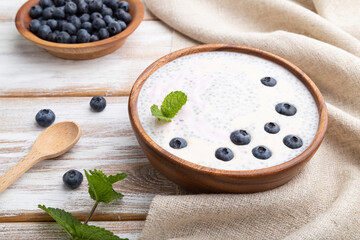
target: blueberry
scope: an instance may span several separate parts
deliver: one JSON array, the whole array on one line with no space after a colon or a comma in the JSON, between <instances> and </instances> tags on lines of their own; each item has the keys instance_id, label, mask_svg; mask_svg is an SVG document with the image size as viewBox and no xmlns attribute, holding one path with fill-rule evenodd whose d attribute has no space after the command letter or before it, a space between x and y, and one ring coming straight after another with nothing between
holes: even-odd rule
<instances>
[{"instance_id":1,"label":"blueberry","mask_svg":"<svg viewBox=\"0 0 360 240\"><path fill-rule=\"evenodd\" d=\"M183 138L175 137L177 138L173 138L169 143L170 147L171 147L175 149L181 149L186 147L187 145L186 139L185 141Z\"/></svg>"},{"instance_id":2,"label":"blueberry","mask_svg":"<svg viewBox=\"0 0 360 240\"><path fill-rule=\"evenodd\" d=\"M35 6L31 7L30 12L30 17L34 19L38 18L38 17L42 16L42 14L43 10L41 6L37 5L33 5Z\"/></svg>"},{"instance_id":3,"label":"blueberry","mask_svg":"<svg viewBox=\"0 0 360 240\"><path fill-rule=\"evenodd\" d=\"M77 28L75 29L80 29L81 27L81 22L79 18L80 17L78 17L74 15L72 17L71 15L70 22Z\"/></svg>"},{"instance_id":4,"label":"blueberry","mask_svg":"<svg viewBox=\"0 0 360 240\"><path fill-rule=\"evenodd\" d=\"M57 35L56 42L59 43L69 43L71 42L71 38L70 34L64 31L62 31Z\"/></svg>"},{"instance_id":5,"label":"blueberry","mask_svg":"<svg viewBox=\"0 0 360 240\"><path fill-rule=\"evenodd\" d=\"M232 132L230 136L230 140L235 144L238 145L245 145L249 144L251 140L251 136L246 132L248 131L242 130L237 130L233 132Z\"/></svg>"},{"instance_id":6,"label":"blueberry","mask_svg":"<svg viewBox=\"0 0 360 240\"><path fill-rule=\"evenodd\" d=\"M55 115L53 111L49 109L42 109L37 113L35 118L38 124L43 127L47 127L51 125L55 120Z\"/></svg>"},{"instance_id":7,"label":"blueberry","mask_svg":"<svg viewBox=\"0 0 360 240\"><path fill-rule=\"evenodd\" d=\"M56 7L64 6L65 4L65 0L54 0L54 3Z\"/></svg>"},{"instance_id":8,"label":"blueberry","mask_svg":"<svg viewBox=\"0 0 360 240\"><path fill-rule=\"evenodd\" d=\"M63 20L58 20L58 24L56 25L58 25L58 29L61 30L62 30L63 27L66 22L67 24L67 21Z\"/></svg>"},{"instance_id":9,"label":"blueberry","mask_svg":"<svg viewBox=\"0 0 360 240\"><path fill-rule=\"evenodd\" d=\"M57 21L53 19L49 19L47 22L47 24L51 29L52 31L56 30L58 26L57 27L58 23Z\"/></svg>"},{"instance_id":10,"label":"blueberry","mask_svg":"<svg viewBox=\"0 0 360 240\"><path fill-rule=\"evenodd\" d=\"M105 17L103 18L107 25L111 24L109 23L116 21L109 15L105 15L107 16L103 16Z\"/></svg>"},{"instance_id":11,"label":"blueberry","mask_svg":"<svg viewBox=\"0 0 360 240\"><path fill-rule=\"evenodd\" d=\"M276 105L275 110L280 114L287 116L291 116L295 115L297 111L296 107L289 103L283 102L284 103L280 103Z\"/></svg>"},{"instance_id":12,"label":"blueberry","mask_svg":"<svg viewBox=\"0 0 360 240\"><path fill-rule=\"evenodd\" d=\"M79 13L81 14L88 13L89 9L89 8L88 4L84 1L80 1L77 6L78 12Z\"/></svg>"},{"instance_id":13,"label":"blueberry","mask_svg":"<svg viewBox=\"0 0 360 240\"><path fill-rule=\"evenodd\" d=\"M103 17L101 13L97 12L93 12L91 15L90 20L92 21L96 19L97 18L101 18L102 20Z\"/></svg>"},{"instance_id":14,"label":"blueberry","mask_svg":"<svg viewBox=\"0 0 360 240\"><path fill-rule=\"evenodd\" d=\"M82 22L81 28L86 30L88 33L92 33L92 24L89 22L84 22L83 24Z\"/></svg>"},{"instance_id":15,"label":"blueberry","mask_svg":"<svg viewBox=\"0 0 360 240\"><path fill-rule=\"evenodd\" d=\"M91 108L96 112L100 112L104 110L106 106L106 102L105 98L104 98L100 96L96 96L91 99L90 104Z\"/></svg>"},{"instance_id":16,"label":"blueberry","mask_svg":"<svg viewBox=\"0 0 360 240\"><path fill-rule=\"evenodd\" d=\"M231 150L231 149L224 147L220 147L222 148L218 148L215 153L215 157L219 159L220 160L225 161L229 161L233 159L234 155L232 151Z\"/></svg>"},{"instance_id":17,"label":"blueberry","mask_svg":"<svg viewBox=\"0 0 360 240\"><path fill-rule=\"evenodd\" d=\"M83 180L83 174L80 172L76 170L68 170L63 176L63 181L66 186L72 189L78 188L81 184Z\"/></svg>"},{"instance_id":18,"label":"blueberry","mask_svg":"<svg viewBox=\"0 0 360 240\"><path fill-rule=\"evenodd\" d=\"M110 34L111 35L115 35L121 32L121 27L119 23L114 21L115 22L111 22L108 26L108 31Z\"/></svg>"},{"instance_id":19,"label":"blueberry","mask_svg":"<svg viewBox=\"0 0 360 240\"><path fill-rule=\"evenodd\" d=\"M271 151L266 147L264 146L258 146L254 148L253 147L252 152L253 156L259 159L265 160L266 159L270 158L272 155Z\"/></svg>"},{"instance_id":20,"label":"blueberry","mask_svg":"<svg viewBox=\"0 0 360 240\"><path fill-rule=\"evenodd\" d=\"M121 31L125 30L127 26L125 22L120 20L116 22L118 22L119 23L121 27Z\"/></svg>"},{"instance_id":21,"label":"blueberry","mask_svg":"<svg viewBox=\"0 0 360 240\"><path fill-rule=\"evenodd\" d=\"M114 11L116 11L117 7L118 9L119 0L104 0L104 4L108 7L110 8Z\"/></svg>"},{"instance_id":22,"label":"blueberry","mask_svg":"<svg viewBox=\"0 0 360 240\"><path fill-rule=\"evenodd\" d=\"M106 5L103 5L101 12L101 14L104 16L108 16L106 15L112 16L113 14L113 12L111 8L106 7Z\"/></svg>"},{"instance_id":23,"label":"blueberry","mask_svg":"<svg viewBox=\"0 0 360 240\"><path fill-rule=\"evenodd\" d=\"M77 43L77 35L71 35L70 38L70 43Z\"/></svg>"},{"instance_id":24,"label":"blueberry","mask_svg":"<svg viewBox=\"0 0 360 240\"><path fill-rule=\"evenodd\" d=\"M64 10L66 9L63 7L57 7L59 8L54 8L53 17L56 19L65 19L66 15Z\"/></svg>"},{"instance_id":25,"label":"blueberry","mask_svg":"<svg viewBox=\"0 0 360 240\"><path fill-rule=\"evenodd\" d=\"M102 28L106 27L106 25L105 21L101 18L95 18L92 22L92 27L96 30L98 30Z\"/></svg>"},{"instance_id":26,"label":"blueberry","mask_svg":"<svg viewBox=\"0 0 360 240\"><path fill-rule=\"evenodd\" d=\"M54 32L50 33L47 37L47 41L56 42L56 40L58 33L57 32Z\"/></svg>"},{"instance_id":27,"label":"blueberry","mask_svg":"<svg viewBox=\"0 0 360 240\"><path fill-rule=\"evenodd\" d=\"M118 7L124 10L124 11L129 12L130 8L129 3L126 1L120 1Z\"/></svg>"},{"instance_id":28,"label":"blueberry","mask_svg":"<svg viewBox=\"0 0 360 240\"><path fill-rule=\"evenodd\" d=\"M265 77L261 79L261 83L266 86L271 87L275 86L277 83L276 79L275 79L271 77Z\"/></svg>"},{"instance_id":29,"label":"blueberry","mask_svg":"<svg viewBox=\"0 0 360 240\"><path fill-rule=\"evenodd\" d=\"M279 132L280 130L280 128L278 124L274 122L269 122L264 125L264 130L269 133L271 134L275 134Z\"/></svg>"},{"instance_id":30,"label":"blueberry","mask_svg":"<svg viewBox=\"0 0 360 240\"><path fill-rule=\"evenodd\" d=\"M51 0L40 0L39 5L43 8L51 7L53 4Z\"/></svg>"},{"instance_id":31,"label":"blueberry","mask_svg":"<svg viewBox=\"0 0 360 240\"><path fill-rule=\"evenodd\" d=\"M88 31L84 29L80 29L77 34L77 42L80 43L86 43L90 41L90 35Z\"/></svg>"},{"instance_id":32,"label":"blueberry","mask_svg":"<svg viewBox=\"0 0 360 240\"><path fill-rule=\"evenodd\" d=\"M65 6L65 13L70 14L68 15L72 15L76 14L77 10L77 5L73 2L70 1L66 3Z\"/></svg>"},{"instance_id":33,"label":"blueberry","mask_svg":"<svg viewBox=\"0 0 360 240\"><path fill-rule=\"evenodd\" d=\"M43 19L48 20L46 19L50 19L54 17L53 15L55 8L53 7L48 7L44 9L43 12L42 17L43 15Z\"/></svg>"},{"instance_id":34,"label":"blueberry","mask_svg":"<svg viewBox=\"0 0 360 240\"><path fill-rule=\"evenodd\" d=\"M41 25L38 30L37 32L37 36L42 39L45 39L46 40L48 35L51 33L51 28L47 25Z\"/></svg>"},{"instance_id":35,"label":"blueberry","mask_svg":"<svg viewBox=\"0 0 360 240\"><path fill-rule=\"evenodd\" d=\"M103 1L101 0L90 0L89 3L89 8L90 12L100 12L103 6Z\"/></svg>"},{"instance_id":36,"label":"blueberry","mask_svg":"<svg viewBox=\"0 0 360 240\"><path fill-rule=\"evenodd\" d=\"M104 39L109 38L110 35L108 30L105 28L101 28L99 31L99 37L101 40Z\"/></svg>"},{"instance_id":37,"label":"blueberry","mask_svg":"<svg viewBox=\"0 0 360 240\"><path fill-rule=\"evenodd\" d=\"M286 146L292 149L296 149L302 147L303 143L301 138L297 136L293 135L286 135L288 136L284 137L283 142Z\"/></svg>"},{"instance_id":38,"label":"blueberry","mask_svg":"<svg viewBox=\"0 0 360 240\"><path fill-rule=\"evenodd\" d=\"M82 15L81 14L80 19L81 23L88 22L90 21L90 15L86 13Z\"/></svg>"},{"instance_id":39,"label":"blueberry","mask_svg":"<svg viewBox=\"0 0 360 240\"><path fill-rule=\"evenodd\" d=\"M90 41L91 42L99 41L99 37L98 36L93 34L92 36L91 34Z\"/></svg>"},{"instance_id":40,"label":"blueberry","mask_svg":"<svg viewBox=\"0 0 360 240\"><path fill-rule=\"evenodd\" d=\"M71 35L72 35L76 34L77 30L75 26L71 23L68 22L64 24L62 28L62 31L64 31L70 34Z\"/></svg>"},{"instance_id":41,"label":"blueberry","mask_svg":"<svg viewBox=\"0 0 360 240\"><path fill-rule=\"evenodd\" d=\"M29 27L31 32L35 34L36 34L36 33L41 25L41 22L39 20L35 19L33 19L30 23Z\"/></svg>"},{"instance_id":42,"label":"blueberry","mask_svg":"<svg viewBox=\"0 0 360 240\"><path fill-rule=\"evenodd\" d=\"M118 8L115 13L115 15L118 19L123 21L127 24L131 22L131 15L122 9L120 8Z\"/></svg>"}]
</instances>

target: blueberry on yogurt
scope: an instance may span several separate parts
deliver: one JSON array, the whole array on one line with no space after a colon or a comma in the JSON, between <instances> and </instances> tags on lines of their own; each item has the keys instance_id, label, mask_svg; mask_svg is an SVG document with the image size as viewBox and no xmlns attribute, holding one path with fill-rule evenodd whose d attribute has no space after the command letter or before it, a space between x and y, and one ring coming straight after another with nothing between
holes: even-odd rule
<instances>
[{"instance_id":1,"label":"blueberry on yogurt","mask_svg":"<svg viewBox=\"0 0 360 240\"><path fill-rule=\"evenodd\" d=\"M249 144L251 140L251 136L246 132L248 131L242 130L237 130L233 132L232 132L230 136L230 140L235 144L238 145L245 145Z\"/></svg>"},{"instance_id":2,"label":"blueberry on yogurt","mask_svg":"<svg viewBox=\"0 0 360 240\"><path fill-rule=\"evenodd\" d=\"M185 141L183 138L175 137L177 138L173 138L169 143L170 147L175 148L173 149L178 149L185 148L187 145L186 139Z\"/></svg>"},{"instance_id":3,"label":"blueberry on yogurt","mask_svg":"<svg viewBox=\"0 0 360 240\"><path fill-rule=\"evenodd\" d=\"M271 87L275 86L277 83L276 79L275 79L271 77L265 77L261 79L261 83L266 86Z\"/></svg>"},{"instance_id":4,"label":"blueberry on yogurt","mask_svg":"<svg viewBox=\"0 0 360 240\"><path fill-rule=\"evenodd\" d=\"M261 145L262 146L258 146L252 149L252 152L253 156L259 159L264 160L268 159L272 156L272 152L266 147Z\"/></svg>"},{"instance_id":5,"label":"blueberry on yogurt","mask_svg":"<svg viewBox=\"0 0 360 240\"><path fill-rule=\"evenodd\" d=\"M292 149L296 149L301 147L303 144L302 139L300 137L293 135L286 135L288 136L284 137L283 142L286 146Z\"/></svg>"},{"instance_id":6,"label":"blueberry on yogurt","mask_svg":"<svg viewBox=\"0 0 360 240\"><path fill-rule=\"evenodd\" d=\"M275 106L275 110L280 114L287 116L291 116L295 115L297 111L296 107L291 104L286 102L281 102L283 103L280 103Z\"/></svg>"},{"instance_id":7,"label":"blueberry on yogurt","mask_svg":"<svg viewBox=\"0 0 360 240\"><path fill-rule=\"evenodd\" d=\"M269 122L264 125L264 130L269 133L271 134L275 134L279 132L280 130L280 128L278 124L274 122Z\"/></svg>"},{"instance_id":8,"label":"blueberry on yogurt","mask_svg":"<svg viewBox=\"0 0 360 240\"><path fill-rule=\"evenodd\" d=\"M224 147L220 147L222 148L218 148L215 153L215 157L220 160L225 161L229 161L233 159L234 155L232 151L231 150L231 149Z\"/></svg>"}]
</instances>

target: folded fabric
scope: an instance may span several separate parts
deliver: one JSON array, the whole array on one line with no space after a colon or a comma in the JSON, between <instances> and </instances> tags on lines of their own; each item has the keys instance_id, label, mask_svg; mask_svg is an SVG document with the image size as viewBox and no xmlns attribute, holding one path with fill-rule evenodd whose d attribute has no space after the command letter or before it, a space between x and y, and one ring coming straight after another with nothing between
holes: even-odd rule
<instances>
[{"instance_id":1,"label":"folded fabric","mask_svg":"<svg viewBox=\"0 0 360 240\"><path fill-rule=\"evenodd\" d=\"M225 43L245 45L268 51L289 60L309 75L319 88L326 100L329 113L329 127L324 141L317 153L301 173L288 183L274 190L252 194L217 194L162 196L156 196L153 201L141 236L142 240L155 239L316 239L360 239L360 29L358 25L360 21L360 1L356 0L192 0L145 0L148 8L160 19L178 31L197 41L205 43ZM177 34L174 40L177 48L197 43Z\"/></svg>"}]
</instances>

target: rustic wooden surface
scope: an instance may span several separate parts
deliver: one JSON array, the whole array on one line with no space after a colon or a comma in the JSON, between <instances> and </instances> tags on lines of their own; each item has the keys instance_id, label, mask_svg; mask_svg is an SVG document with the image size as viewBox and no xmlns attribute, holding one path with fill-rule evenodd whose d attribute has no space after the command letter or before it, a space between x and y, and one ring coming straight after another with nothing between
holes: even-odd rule
<instances>
[{"instance_id":1,"label":"rustic wooden surface","mask_svg":"<svg viewBox=\"0 0 360 240\"><path fill-rule=\"evenodd\" d=\"M80 188L75 190L66 189L62 183L62 176L68 169L101 169L107 174L114 174L118 172L125 172L129 174L128 178L116 184L115 188L126 196L122 199L109 204L100 204L92 219L92 223L114 231L117 235L131 239L137 239L143 226L152 198L157 194L177 194L177 187L157 172L150 164L143 154L135 138L128 119L127 106L127 97L134 82L140 73L151 63L174 49L173 37L178 34L162 23L146 10L144 20L139 27L119 50L107 56L97 59L85 61L76 61L64 60L54 57L25 39L17 32L14 21L17 10L26 0L0 1L0 129L0 175L13 166L28 153L33 142L43 129L37 126L34 119L37 111L43 108L50 108L56 113L56 122L68 120L75 121L80 124L83 134L76 146L64 155L52 160L46 160L36 165L0 195L0 239L66 239L66 233L54 223L50 223L51 218L38 208L38 204L65 209L81 220L85 219L93 204L87 192L86 178ZM107 95L108 106L102 113L91 112L89 106L90 97L96 95Z\"/></svg>"}]
</instances>

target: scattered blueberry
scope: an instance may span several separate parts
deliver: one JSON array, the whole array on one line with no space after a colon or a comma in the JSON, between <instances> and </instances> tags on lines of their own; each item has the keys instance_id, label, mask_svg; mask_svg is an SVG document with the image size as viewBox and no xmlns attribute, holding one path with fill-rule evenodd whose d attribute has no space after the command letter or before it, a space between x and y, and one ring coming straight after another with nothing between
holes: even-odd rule
<instances>
[{"instance_id":1,"label":"scattered blueberry","mask_svg":"<svg viewBox=\"0 0 360 240\"><path fill-rule=\"evenodd\" d=\"M269 133L271 134L275 134L279 132L280 130L280 128L278 124L274 122L269 122L264 125L264 130Z\"/></svg>"},{"instance_id":2,"label":"scattered blueberry","mask_svg":"<svg viewBox=\"0 0 360 240\"><path fill-rule=\"evenodd\" d=\"M37 5L33 5L35 6L31 7L30 12L30 17L34 19L35 19L42 16L42 14L43 10L41 6Z\"/></svg>"},{"instance_id":3,"label":"scattered blueberry","mask_svg":"<svg viewBox=\"0 0 360 240\"><path fill-rule=\"evenodd\" d=\"M57 35L56 42L59 43L69 43L71 42L71 38L70 34L64 31L62 31Z\"/></svg>"},{"instance_id":4,"label":"scattered blueberry","mask_svg":"<svg viewBox=\"0 0 360 240\"><path fill-rule=\"evenodd\" d=\"M35 34L36 34L36 33L41 25L41 22L39 20L35 19L33 19L30 23L29 28L30 26L30 31Z\"/></svg>"},{"instance_id":5,"label":"scattered blueberry","mask_svg":"<svg viewBox=\"0 0 360 240\"><path fill-rule=\"evenodd\" d=\"M175 148L173 149L178 149L185 148L187 145L186 139L185 141L183 138L175 137L177 138L173 138L169 143L170 147Z\"/></svg>"},{"instance_id":6,"label":"scattered blueberry","mask_svg":"<svg viewBox=\"0 0 360 240\"><path fill-rule=\"evenodd\" d=\"M37 36L41 38L42 39L46 40L48 35L51 33L51 28L47 25L41 25L38 30L37 32Z\"/></svg>"},{"instance_id":7,"label":"scattered blueberry","mask_svg":"<svg viewBox=\"0 0 360 240\"><path fill-rule=\"evenodd\" d=\"M110 34L111 35L115 35L119 33L120 31L121 33L121 27L119 23L114 21L112 22L108 25L108 31Z\"/></svg>"},{"instance_id":8,"label":"scattered blueberry","mask_svg":"<svg viewBox=\"0 0 360 240\"><path fill-rule=\"evenodd\" d=\"M104 39L109 38L110 35L107 29L105 28L101 28L98 33L99 33L99 37L101 40Z\"/></svg>"},{"instance_id":9,"label":"scattered blueberry","mask_svg":"<svg viewBox=\"0 0 360 240\"><path fill-rule=\"evenodd\" d=\"M62 7L57 7L59 8L54 8L53 17L56 19L65 19L66 15L64 9L66 8Z\"/></svg>"},{"instance_id":10,"label":"scattered blueberry","mask_svg":"<svg viewBox=\"0 0 360 240\"><path fill-rule=\"evenodd\" d=\"M50 27L52 31L55 31L56 30L58 26L58 22L54 19L49 19L46 24Z\"/></svg>"},{"instance_id":11,"label":"scattered blueberry","mask_svg":"<svg viewBox=\"0 0 360 240\"><path fill-rule=\"evenodd\" d=\"M92 24L89 22L84 22L83 24L82 22L81 28L83 28L79 30L79 31L83 29L85 29L88 33L92 33Z\"/></svg>"},{"instance_id":12,"label":"scattered blueberry","mask_svg":"<svg viewBox=\"0 0 360 240\"><path fill-rule=\"evenodd\" d=\"M258 146L254 148L253 147L252 152L253 156L259 159L265 160L266 159L270 158L272 155L271 151L266 147L264 146Z\"/></svg>"},{"instance_id":13,"label":"scattered blueberry","mask_svg":"<svg viewBox=\"0 0 360 240\"><path fill-rule=\"evenodd\" d=\"M72 23L68 22L64 24L62 28L62 31L64 31L70 34L71 35L72 35L76 34L77 30L75 26Z\"/></svg>"},{"instance_id":14,"label":"scattered blueberry","mask_svg":"<svg viewBox=\"0 0 360 240\"><path fill-rule=\"evenodd\" d=\"M90 20L90 15L86 13L80 16L80 20L82 23L87 22L91 21Z\"/></svg>"},{"instance_id":15,"label":"scattered blueberry","mask_svg":"<svg viewBox=\"0 0 360 240\"><path fill-rule=\"evenodd\" d=\"M81 184L83 180L83 174L80 172L76 170L68 170L63 176L63 181L66 186L72 189L78 188Z\"/></svg>"},{"instance_id":16,"label":"scattered blueberry","mask_svg":"<svg viewBox=\"0 0 360 240\"><path fill-rule=\"evenodd\" d=\"M129 3L125 1L120 1L118 7L124 10L124 11L129 12L130 8Z\"/></svg>"},{"instance_id":17,"label":"scattered blueberry","mask_svg":"<svg viewBox=\"0 0 360 240\"><path fill-rule=\"evenodd\" d=\"M218 148L215 153L215 157L219 159L220 160L225 161L229 161L233 159L234 155L232 151L231 150L231 149L224 147L220 147L222 148Z\"/></svg>"},{"instance_id":18,"label":"scattered blueberry","mask_svg":"<svg viewBox=\"0 0 360 240\"><path fill-rule=\"evenodd\" d=\"M286 135L288 136L284 137L283 142L286 146L292 149L296 149L302 147L303 143L301 138L297 136L293 135Z\"/></svg>"},{"instance_id":19,"label":"scattered blueberry","mask_svg":"<svg viewBox=\"0 0 360 240\"><path fill-rule=\"evenodd\" d=\"M118 8L115 13L115 16L119 19L123 21L127 24L131 22L131 15L122 9L120 8Z\"/></svg>"},{"instance_id":20,"label":"scattered blueberry","mask_svg":"<svg viewBox=\"0 0 360 240\"><path fill-rule=\"evenodd\" d=\"M271 87L275 86L277 83L276 79L275 79L271 77L265 77L261 79L261 83L266 86Z\"/></svg>"},{"instance_id":21,"label":"scattered blueberry","mask_svg":"<svg viewBox=\"0 0 360 240\"><path fill-rule=\"evenodd\" d=\"M37 113L35 118L38 124L43 127L47 127L51 125L55 120L55 115L53 111L49 109L42 109Z\"/></svg>"},{"instance_id":22,"label":"scattered blueberry","mask_svg":"<svg viewBox=\"0 0 360 240\"><path fill-rule=\"evenodd\" d=\"M53 15L55 8L52 7L48 7L44 9L42 15L44 20L45 20L53 18Z\"/></svg>"},{"instance_id":23,"label":"scattered blueberry","mask_svg":"<svg viewBox=\"0 0 360 240\"><path fill-rule=\"evenodd\" d=\"M106 102L105 98L104 98L100 96L96 96L91 99L90 104L91 108L96 112L100 112L104 110L106 106Z\"/></svg>"},{"instance_id":24,"label":"scattered blueberry","mask_svg":"<svg viewBox=\"0 0 360 240\"><path fill-rule=\"evenodd\" d=\"M280 114L287 116L292 116L296 114L297 110L294 105L284 102L282 103L280 103L276 105L275 110Z\"/></svg>"},{"instance_id":25,"label":"scattered blueberry","mask_svg":"<svg viewBox=\"0 0 360 240\"><path fill-rule=\"evenodd\" d=\"M65 13L70 14L68 15L72 15L76 14L77 10L77 5L73 2L70 1L66 3L65 6Z\"/></svg>"},{"instance_id":26,"label":"scattered blueberry","mask_svg":"<svg viewBox=\"0 0 360 240\"><path fill-rule=\"evenodd\" d=\"M84 29L80 29L77 33L77 42L80 43L86 43L90 41L90 35L88 31Z\"/></svg>"},{"instance_id":27,"label":"scattered blueberry","mask_svg":"<svg viewBox=\"0 0 360 240\"><path fill-rule=\"evenodd\" d=\"M101 0L90 0L89 3L89 11L94 12L100 12L103 6L103 1Z\"/></svg>"},{"instance_id":28,"label":"scattered blueberry","mask_svg":"<svg viewBox=\"0 0 360 240\"><path fill-rule=\"evenodd\" d=\"M113 12L111 8L107 7L105 6L107 5L103 5L101 12L102 15L105 16L112 16L113 14Z\"/></svg>"},{"instance_id":29,"label":"scattered blueberry","mask_svg":"<svg viewBox=\"0 0 360 240\"><path fill-rule=\"evenodd\" d=\"M105 21L101 18L96 18L92 21L92 25L95 30L98 30L102 28L106 27L106 25Z\"/></svg>"},{"instance_id":30,"label":"scattered blueberry","mask_svg":"<svg viewBox=\"0 0 360 240\"><path fill-rule=\"evenodd\" d=\"M99 41L99 37L96 35L91 35L90 40L90 42L94 42Z\"/></svg>"},{"instance_id":31,"label":"scattered blueberry","mask_svg":"<svg viewBox=\"0 0 360 240\"><path fill-rule=\"evenodd\" d=\"M39 3L39 4L43 9L49 7L53 6L52 5L52 1L50 0L40 0Z\"/></svg>"},{"instance_id":32,"label":"scattered blueberry","mask_svg":"<svg viewBox=\"0 0 360 240\"><path fill-rule=\"evenodd\" d=\"M251 136L246 132L248 131L242 130L237 130L233 132L232 132L230 136L230 140L235 144L238 145L245 145L249 144L251 140Z\"/></svg>"}]
</instances>

